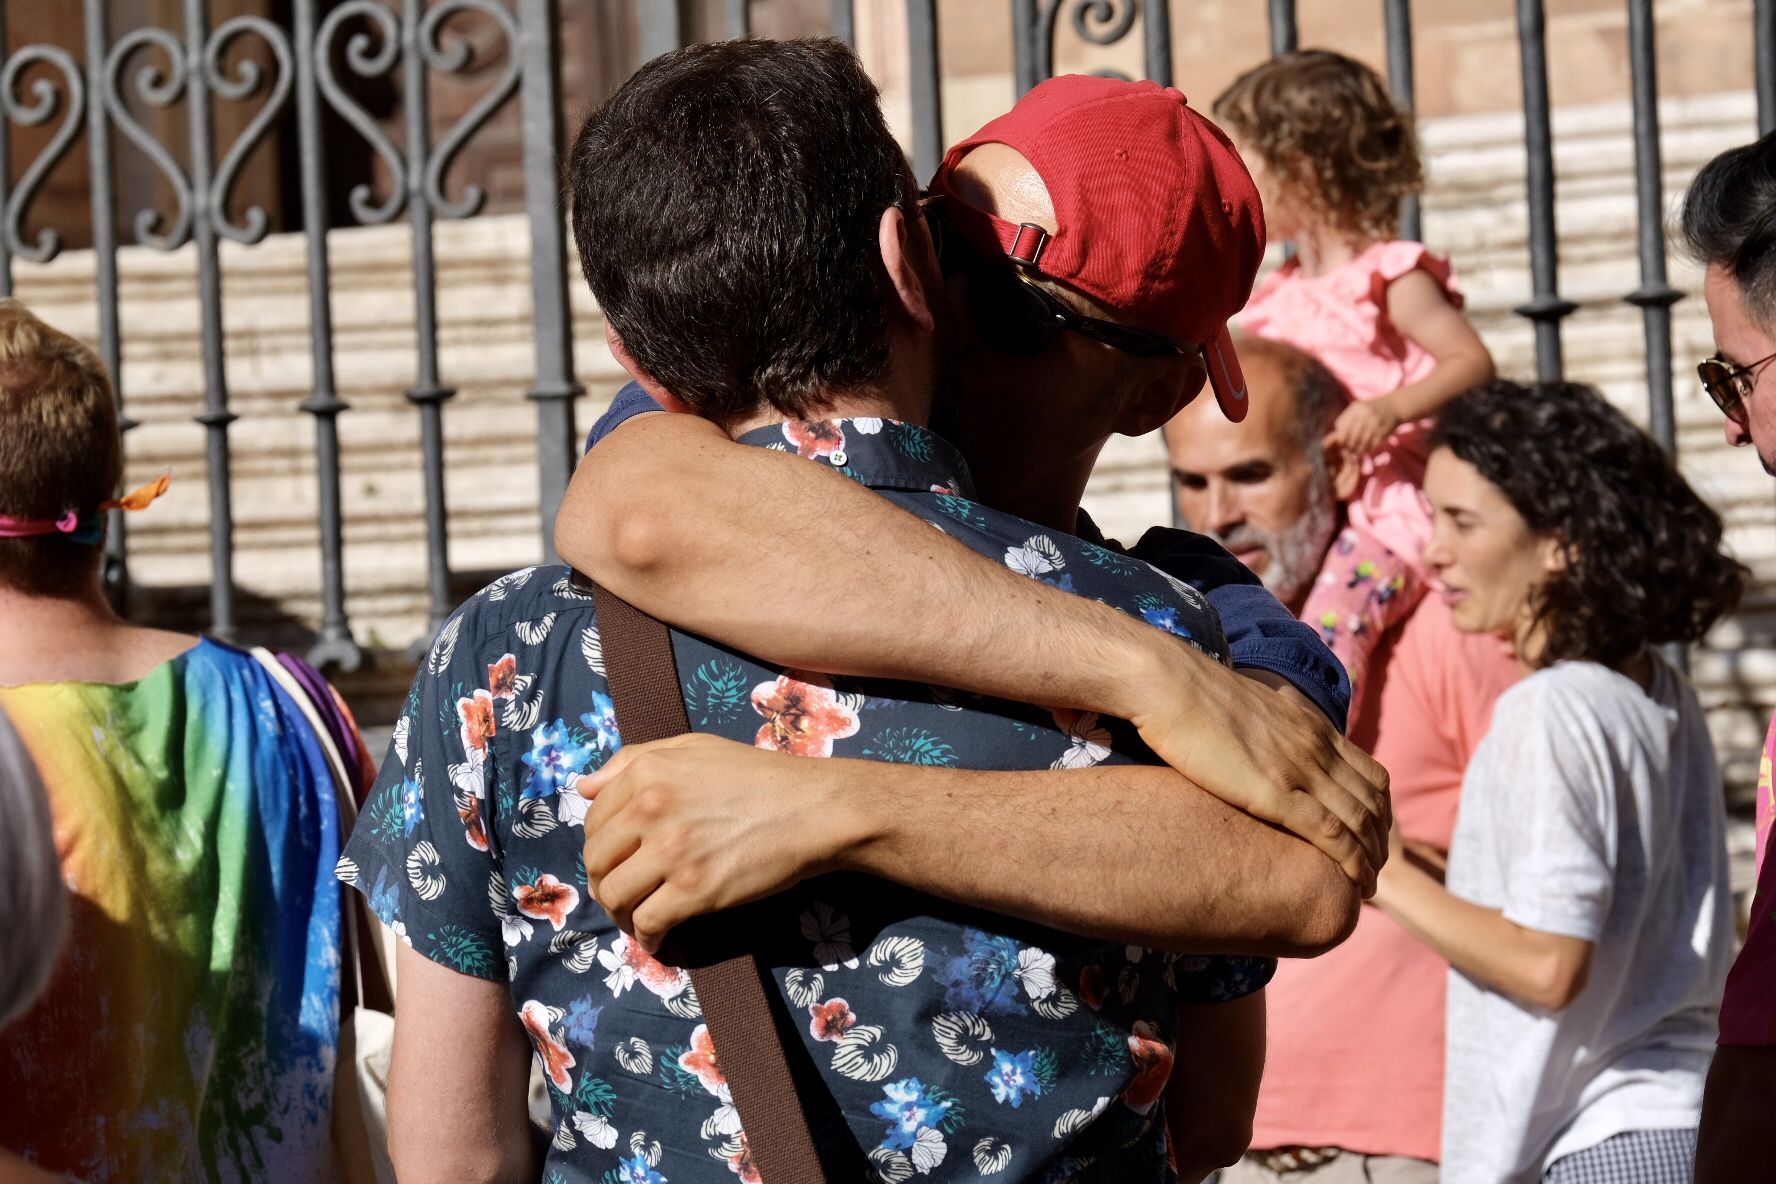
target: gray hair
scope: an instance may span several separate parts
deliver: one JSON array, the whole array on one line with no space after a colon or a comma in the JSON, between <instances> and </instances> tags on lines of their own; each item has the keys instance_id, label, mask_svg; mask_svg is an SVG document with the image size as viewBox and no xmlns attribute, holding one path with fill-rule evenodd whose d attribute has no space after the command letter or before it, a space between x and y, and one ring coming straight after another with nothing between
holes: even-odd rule
<instances>
[{"instance_id":1,"label":"gray hair","mask_svg":"<svg viewBox=\"0 0 1776 1184\"><path fill-rule=\"evenodd\" d=\"M1245 335L1236 337L1236 350L1243 363L1255 358L1267 361L1280 371L1284 385L1294 393L1296 404L1295 426L1300 440L1310 460L1323 464L1323 441L1338 417L1354 399L1343 382L1316 357L1287 342Z\"/></svg>"},{"instance_id":2,"label":"gray hair","mask_svg":"<svg viewBox=\"0 0 1776 1184\"><path fill-rule=\"evenodd\" d=\"M67 895L53 838L49 806L42 783L28 752L4 714L0 712L0 1028L22 1014L45 986L59 956L68 927Z\"/></svg>"}]
</instances>

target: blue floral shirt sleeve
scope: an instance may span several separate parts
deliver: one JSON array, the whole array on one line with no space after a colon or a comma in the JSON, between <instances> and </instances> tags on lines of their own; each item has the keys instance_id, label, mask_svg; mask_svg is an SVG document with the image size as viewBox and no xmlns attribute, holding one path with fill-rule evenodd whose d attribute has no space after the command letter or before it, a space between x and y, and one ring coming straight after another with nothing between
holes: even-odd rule
<instances>
[{"instance_id":1,"label":"blue floral shirt sleeve","mask_svg":"<svg viewBox=\"0 0 1776 1184\"><path fill-rule=\"evenodd\" d=\"M488 746L495 705L481 686L488 672L472 670L474 646L459 644L464 608L446 624L421 669L395 727L391 744L341 861L338 877L366 895L372 913L405 943L433 961L478 978L503 981L507 975L499 925L488 903L488 885L501 883L488 843L487 808L490 782L494 779Z\"/></svg>"},{"instance_id":2,"label":"blue floral shirt sleeve","mask_svg":"<svg viewBox=\"0 0 1776 1184\"><path fill-rule=\"evenodd\" d=\"M631 381L621 388L604 414L594 424L585 440L585 451L589 453L603 439L628 420L642 414L664 411L657 401L636 382Z\"/></svg>"}]
</instances>

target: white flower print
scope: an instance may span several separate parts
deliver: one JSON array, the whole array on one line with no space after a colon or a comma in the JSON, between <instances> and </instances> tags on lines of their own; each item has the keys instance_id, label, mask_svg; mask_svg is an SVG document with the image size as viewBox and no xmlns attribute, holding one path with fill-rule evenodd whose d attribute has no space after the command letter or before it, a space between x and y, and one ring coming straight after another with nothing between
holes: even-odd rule
<instances>
[{"instance_id":1,"label":"white flower print","mask_svg":"<svg viewBox=\"0 0 1776 1184\"><path fill-rule=\"evenodd\" d=\"M557 817L562 823L571 827L582 827L592 802L577 790L578 778L574 778L570 784L563 786L557 790Z\"/></svg>"},{"instance_id":2,"label":"white flower print","mask_svg":"<svg viewBox=\"0 0 1776 1184\"><path fill-rule=\"evenodd\" d=\"M573 1126L593 1145L601 1149L609 1150L614 1147L617 1139L617 1130L607 1117L586 1111L578 1111L572 1117Z\"/></svg>"},{"instance_id":3,"label":"white flower print","mask_svg":"<svg viewBox=\"0 0 1776 1184\"><path fill-rule=\"evenodd\" d=\"M892 1074L898 1062L898 1049L892 1044L887 1042L882 1027L875 1025L859 1025L849 1030L837 1040L831 1063L833 1070L850 1079L867 1082L882 1081Z\"/></svg>"},{"instance_id":4,"label":"white flower print","mask_svg":"<svg viewBox=\"0 0 1776 1184\"><path fill-rule=\"evenodd\" d=\"M392 733L391 742L393 750L400 765L404 768L407 764L409 743L411 730L411 718L403 714L397 721Z\"/></svg>"},{"instance_id":5,"label":"white flower print","mask_svg":"<svg viewBox=\"0 0 1776 1184\"><path fill-rule=\"evenodd\" d=\"M848 917L835 912L825 901L816 901L810 910L803 913L799 922L803 936L814 944L814 956L825 971L834 972L842 965L850 969L857 969L860 963L852 947Z\"/></svg>"},{"instance_id":6,"label":"white flower print","mask_svg":"<svg viewBox=\"0 0 1776 1184\"><path fill-rule=\"evenodd\" d=\"M348 886L357 886L361 878L361 873L357 863L347 856L341 856L336 865L334 874L339 881Z\"/></svg>"},{"instance_id":7,"label":"white flower print","mask_svg":"<svg viewBox=\"0 0 1776 1184\"><path fill-rule=\"evenodd\" d=\"M1041 999L1034 999L1031 1003L1032 1011L1042 1018L1052 1020L1062 1020L1072 1015L1078 1009L1079 999L1075 994L1064 987L1057 986L1054 993Z\"/></svg>"},{"instance_id":8,"label":"white flower print","mask_svg":"<svg viewBox=\"0 0 1776 1184\"><path fill-rule=\"evenodd\" d=\"M589 601L593 599L590 592L584 591L575 585L570 575L563 575L552 588L554 594L564 599L572 601Z\"/></svg>"},{"instance_id":9,"label":"white flower print","mask_svg":"<svg viewBox=\"0 0 1776 1184\"><path fill-rule=\"evenodd\" d=\"M884 425L884 420L877 417L858 417L850 419L847 426L852 430L861 435L875 435L880 433Z\"/></svg>"},{"instance_id":10,"label":"white flower print","mask_svg":"<svg viewBox=\"0 0 1776 1184\"><path fill-rule=\"evenodd\" d=\"M551 1150L564 1152L573 1150L577 1144L568 1122L564 1121L557 1128L551 1143Z\"/></svg>"},{"instance_id":11,"label":"white flower print","mask_svg":"<svg viewBox=\"0 0 1776 1184\"><path fill-rule=\"evenodd\" d=\"M824 980L821 974L802 968L794 968L787 971L785 978L785 987L791 1003L798 1009L804 1009L819 1003L824 989Z\"/></svg>"},{"instance_id":12,"label":"white flower print","mask_svg":"<svg viewBox=\"0 0 1776 1184\"><path fill-rule=\"evenodd\" d=\"M557 820L547 800L542 798L522 798L517 802L513 824L513 832L516 837L531 839L539 838L553 831L557 825Z\"/></svg>"},{"instance_id":13,"label":"white flower print","mask_svg":"<svg viewBox=\"0 0 1776 1184\"><path fill-rule=\"evenodd\" d=\"M946 1012L934 1017L931 1024L934 1037L940 1051L949 1060L962 1066L972 1066L982 1061L994 1040L994 1035L986 1019L979 1014L968 1012Z\"/></svg>"},{"instance_id":14,"label":"white flower print","mask_svg":"<svg viewBox=\"0 0 1776 1184\"><path fill-rule=\"evenodd\" d=\"M872 967L886 967L877 975L884 984L895 987L904 987L917 980L924 968L924 945L919 939L902 935L884 938L870 949L867 960Z\"/></svg>"},{"instance_id":15,"label":"white flower print","mask_svg":"<svg viewBox=\"0 0 1776 1184\"><path fill-rule=\"evenodd\" d=\"M514 626L514 631L520 640L528 645L535 646L541 645L547 638L559 614L552 612L538 619L517 622Z\"/></svg>"},{"instance_id":16,"label":"white flower print","mask_svg":"<svg viewBox=\"0 0 1776 1184\"><path fill-rule=\"evenodd\" d=\"M595 934L574 930L563 930L552 938L549 947L550 953L559 956L571 950L572 952L562 959L562 964L573 974L582 974L590 970L595 961L598 950L598 939Z\"/></svg>"},{"instance_id":17,"label":"white flower print","mask_svg":"<svg viewBox=\"0 0 1776 1184\"><path fill-rule=\"evenodd\" d=\"M973 1149L973 1158L977 1171L983 1176L994 1175L1004 1170L1010 1163L1012 1156L1012 1147L1006 1141L989 1136L978 1140Z\"/></svg>"},{"instance_id":18,"label":"white flower print","mask_svg":"<svg viewBox=\"0 0 1776 1184\"><path fill-rule=\"evenodd\" d=\"M533 566L497 578L482 591L489 602L496 602L504 600L510 592L518 590L526 584L537 569Z\"/></svg>"},{"instance_id":19,"label":"white flower print","mask_svg":"<svg viewBox=\"0 0 1776 1184\"><path fill-rule=\"evenodd\" d=\"M1070 747L1051 764L1052 769L1075 769L1091 767L1104 761L1110 754L1111 738L1107 729L1101 726L1099 714L1092 712L1079 712L1071 710L1057 710L1053 714L1059 728L1069 736Z\"/></svg>"},{"instance_id":20,"label":"white flower print","mask_svg":"<svg viewBox=\"0 0 1776 1184\"><path fill-rule=\"evenodd\" d=\"M870 1151L868 1156L877 1178L884 1184L902 1184L910 1179L913 1173L913 1168L906 1155L899 1151L888 1147L878 1146Z\"/></svg>"},{"instance_id":21,"label":"white flower print","mask_svg":"<svg viewBox=\"0 0 1776 1184\"><path fill-rule=\"evenodd\" d=\"M533 696L532 690L536 682L536 674L523 674L514 677L510 694L504 698L501 708L501 725L510 730L520 732L533 730L539 722L544 698L539 687Z\"/></svg>"},{"instance_id":22,"label":"white flower print","mask_svg":"<svg viewBox=\"0 0 1776 1184\"><path fill-rule=\"evenodd\" d=\"M1054 566L1045 555L1026 546L1015 546L1007 549L1004 561L1008 567L1022 575L1035 578L1055 570Z\"/></svg>"},{"instance_id":23,"label":"white flower print","mask_svg":"<svg viewBox=\"0 0 1776 1184\"><path fill-rule=\"evenodd\" d=\"M530 937L534 928L528 920L514 913L511 907L508 885L498 871L490 873L488 892L489 903L492 911L501 924L504 942L509 947L515 946Z\"/></svg>"},{"instance_id":24,"label":"white flower print","mask_svg":"<svg viewBox=\"0 0 1776 1184\"><path fill-rule=\"evenodd\" d=\"M427 665L428 671L433 676L441 675L451 662L460 633L463 617L460 613L450 618L440 632L432 648Z\"/></svg>"},{"instance_id":25,"label":"white flower print","mask_svg":"<svg viewBox=\"0 0 1776 1184\"><path fill-rule=\"evenodd\" d=\"M702 1125L700 1133L703 1140L710 1141L720 1138L738 1137L743 1129L737 1109L733 1103L729 1087L725 1083L716 1090L720 1105Z\"/></svg>"},{"instance_id":26,"label":"white flower print","mask_svg":"<svg viewBox=\"0 0 1776 1184\"><path fill-rule=\"evenodd\" d=\"M401 942L412 949L413 944L404 921L396 920L390 925L390 929Z\"/></svg>"},{"instance_id":27,"label":"white flower print","mask_svg":"<svg viewBox=\"0 0 1776 1184\"><path fill-rule=\"evenodd\" d=\"M1033 1001L1045 999L1054 993L1056 989L1054 956L1034 946L1025 946L1019 950L1018 967L1014 975L1027 996Z\"/></svg>"},{"instance_id":28,"label":"white flower print","mask_svg":"<svg viewBox=\"0 0 1776 1184\"><path fill-rule=\"evenodd\" d=\"M680 968L669 967L656 960L626 934L620 934L610 948L598 952L598 960L608 973L604 983L618 997L638 983L670 1006L691 993L688 973Z\"/></svg>"},{"instance_id":29,"label":"white flower print","mask_svg":"<svg viewBox=\"0 0 1776 1184\"><path fill-rule=\"evenodd\" d=\"M601 677L606 675L601 638L596 627L586 627L581 634L580 645L582 656L593 673Z\"/></svg>"},{"instance_id":30,"label":"white flower print","mask_svg":"<svg viewBox=\"0 0 1776 1184\"><path fill-rule=\"evenodd\" d=\"M445 891L446 881L439 856L434 846L428 841L422 840L411 849L405 861L406 872L411 888L422 901L434 901Z\"/></svg>"},{"instance_id":31,"label":"white flower print","mask_svg":"<svg viewBox=\"0 0 1776 1184\"><path fill-rule=\"evenodd\" d=\"M638 1130L632 1133L628 1143L629 1149L632 1155L641 1155L647 1161L650 1166L656 1166L659 1162L662 1150L659 1141L649 1141L645 1131Z\"/></svg>"},{"instance_id":32,"label":"white flower print","mask_svg":"<svg viewBox=\"0 0 1776 1184\"><path fill-rule=\"evenodd\" d=\"M625 1071L640 1076L645 1076L653 1072L654 1054L648 1043L641 1038L632 1036L618 1043L613 1051L615 1059Z\"/></svg>"},{"instance_id":33,"label":"white flower print","mask_svg":"<svg viewBox=\"0 0 1776 1184\"><path fill-rule=\"evenodd\" d=\"M941 1134L935 1127L925 1127L919 1130L910 1152L911 1161L916 1171L921 1174L929 1174L942 1163L947 1151L947 1147Z\"/></svg>"},{"instance_id":34,"label":"white flower print","mask_svg":"<svg viewBox=\"0 0 1776 1184\"><path fill-rule=\"evenodd\" d=\"M485 753L480 750L470 750L470 759L463 763L453 763L448 766L448 773L451 783L458 791L468 794L478 801L486 798L486 762Z\"/></svg>"},{"instance_id":35,"label":"white flower print","mask_svg":"<svg viewBox=\"0 0 1776 1184\"><path fill-rule=\"evenodd\" d=\"M1091 1109L1072 1109L1065 1112L1057 1119L1053 1129L1053 1137L1058 1140L1071 1138L1082 1131L1108 1107L1110 1097L1099 1097Z\"/></svg>"}]
</instances>

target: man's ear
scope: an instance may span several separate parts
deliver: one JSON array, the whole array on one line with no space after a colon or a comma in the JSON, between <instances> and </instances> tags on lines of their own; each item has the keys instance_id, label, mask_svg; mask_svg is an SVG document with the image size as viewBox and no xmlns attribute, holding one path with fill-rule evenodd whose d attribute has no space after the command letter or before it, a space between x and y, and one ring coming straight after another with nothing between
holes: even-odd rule
<instances>
[{"instance_id":1,"label":"man's ear","mask_svg":"<svg viewBox=\"0 0 1776 1184\"><path fill-rule=\"evenodd\" d=\"M890 206L882 215L879 225L879 250L886 274L896 294L902 313L921 330L928 333L935 330L931 285L938 274L935 256L930 237L922 223L915 225L900 206Z\"/></svg>"},{"instance_id":2,"label":"man's ear","mask_svg":"<svg viewBox=\"0 0 1776 1184\"><path fill-rule=\"evenodd\" d=\"M662 386L644 369L636 362L625 346L620 335L611 322L606 318L605 333L607 344L614 358L624 370L630 374L637 384L665 410L672 413L690 414L690 409Z\"/></svg>"}]
</instances>

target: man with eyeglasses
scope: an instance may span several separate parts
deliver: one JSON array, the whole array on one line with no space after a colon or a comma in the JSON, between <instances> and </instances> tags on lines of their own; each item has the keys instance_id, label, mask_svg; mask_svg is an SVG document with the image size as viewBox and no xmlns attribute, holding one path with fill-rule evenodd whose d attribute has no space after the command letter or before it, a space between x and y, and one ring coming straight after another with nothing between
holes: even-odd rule
<instances>
[{"instance_id":1,"label":"man with eyeglasses","mask_svg":"<svg viewBox=\"0 0 1776 1184\"><path fill-rule=\"evenodd\" d=\"M1753 445L1766 472L1776 475L1776 298L1776 138L1776 133L1719 155L1699 172L1685 199L1680 230L1690 253L1705 266L1704 290L1717 352L1697 367L1703 386L1726 418L1726 439L1734 446ZM1776 1122L1771 1122L1771 1106L1776 1100L1776 863L1765 855L1772 803L1772 755L1776 753L1775 721L1762 758L1757 792L1759 873L1746 943L1730 974L1721 1010L1719 1044L1706 1086L1697 1157L1697 1184L1728 1184L1769 1177L1776 1162Z\"/></svg>"}]
</instances>

